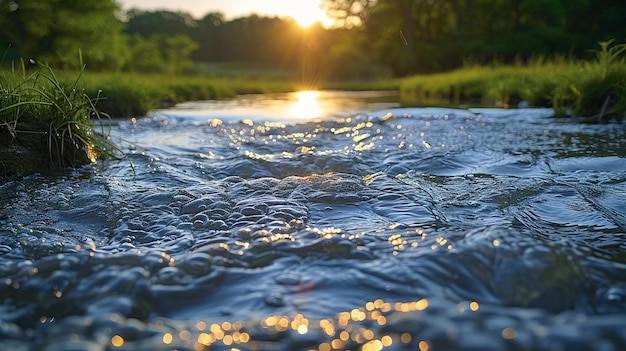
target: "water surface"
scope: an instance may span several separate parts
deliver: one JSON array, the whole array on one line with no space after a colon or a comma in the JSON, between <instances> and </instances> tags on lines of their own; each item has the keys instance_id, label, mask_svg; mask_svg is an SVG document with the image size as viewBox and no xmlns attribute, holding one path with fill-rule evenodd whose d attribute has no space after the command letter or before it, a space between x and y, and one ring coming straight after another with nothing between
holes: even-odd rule
<instances>
[{"instance_id":1,"label":"water surface","mask_svg":"<svg viewBox=\"0 0 626 351\"><path fill-rule=\"evenodd\" d=\"M550 109L485 109L399 108L393 97L372 93L323 92L317 99L297 99L294 95L246 96L230 101L207 101L184 104L140 118L116 121L112 131L112 140L121 145L136 168L134 175L127 160L107 161L59 176L35 176L2 185L0 220L0 341L12 350L231 350L620 350L626 347L626 150L624 124L588 125L573 119L552 119Z\"/></svg>"}]
</instances>

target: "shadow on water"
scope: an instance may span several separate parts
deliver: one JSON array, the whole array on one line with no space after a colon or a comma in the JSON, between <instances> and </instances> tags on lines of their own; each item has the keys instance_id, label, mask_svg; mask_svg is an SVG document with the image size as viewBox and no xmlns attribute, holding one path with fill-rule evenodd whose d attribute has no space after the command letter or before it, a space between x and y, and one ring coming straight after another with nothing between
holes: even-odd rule
<instances>
[{"instance_id":1,"label":"shadow on water","mask_svg":"<svg viewBox=\"0 0 626 351\"><path fill-rule=\"evenodd\" d=\"M396 108L395 96L371 92L320 92L301 95L243 96L229 102L204 101L185 104L141 118L117 122L111 138L121 140L137 171L135 177L125 162L111 160L54 178L35 176L2 185L0 195L4 205L0 213L0 337L8 348L19 350L120 349L183 350L227 349L256 350L514 350L597 349L618 350L626 346L626 209L625 127L621 124L588 126L569 120L549 120L551 111L543 109L505 110L488 109Z\"/></svg>"}]
</instances>

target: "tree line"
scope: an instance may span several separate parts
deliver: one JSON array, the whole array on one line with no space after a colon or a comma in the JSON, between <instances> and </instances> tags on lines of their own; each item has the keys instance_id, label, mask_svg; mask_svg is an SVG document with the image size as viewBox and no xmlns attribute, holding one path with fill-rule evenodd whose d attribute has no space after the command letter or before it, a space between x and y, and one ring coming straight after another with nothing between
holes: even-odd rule
<instances>
[{"instance_id":1,"label":"tree line","mask_svg":"<svg viewBox=\"0 0 626 351\"><path fill-rule=\"evenodd\" d=\"M619 0L378 0L325 0L325 4L329 11L349 24L354 21L363 23L364 36L374 39L367 44L376 61L392 67L397 76L408 73L442 71L458 67L468 60L482 64L495 61L504 62L522 61L546 55L564 55L583 58L591 48L596 48L598 42L614 38L622 42L626 37L626 24L623 20L623 15L626 11L626 2Z\"/></svg>"},{"instance_id":2,"label":"tree line","mask_svg":"<svg viewBox=\"0 0 626 351\"><path fill-rule=\"evenodd\" d=\"M258 66L296 71L306 69L323 78L369 78L451 70L469 62L478 63L525 61L543 56L560 55L583 57L601 41L615 38L620 41L626 40L626 25L623 19L626 3L620 0L337 0L322 0L329 14L338 20L338 27L324 28L318 24L304 30L289 18L251 16L227 20L221 13L210 13L199 19L183 12L131 10L123 13L114 0L44 0L38 1L0 0L0 48L4 48L3 61L7 62L21 58L42 61L54 66L66 67L76 65L79 52L89 67L95 70L159 72L176 73L193 72L193 62L247 62Z\"/></svg>"}]
</instances>

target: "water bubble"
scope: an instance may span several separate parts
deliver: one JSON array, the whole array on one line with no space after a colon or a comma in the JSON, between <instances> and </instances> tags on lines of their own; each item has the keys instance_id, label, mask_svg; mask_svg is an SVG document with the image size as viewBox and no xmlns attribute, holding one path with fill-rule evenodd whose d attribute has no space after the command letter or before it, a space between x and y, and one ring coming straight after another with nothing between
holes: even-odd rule
<instances>
[{"instance_id":1,"label":"water bubble","mask_svg":"<svg viewBox=\"0 0 626 351\"><path fill-rule=\"evenodd\" d=\"M270 306L276 307L280 307L285 306L284 296L281 293L277 292L271 292L265 299L265 303Z\"/></svg>"},{"instance_id":2,"label":"water bubble","mask_svg":"<svg viewBox=\"0 0 626 351\"><path fill-rule=\"evenodd\" d=\"M299 284L301 279L299 275L292 273L285 273L275 278L276 282L281 285L287 285L294 286Z\"/></svg>"},{"instance_id":3,"label":"water bubble","mask_svg":"<svg viewBox=\"0 0 626 351\"><path fill-rule=\"evenodd\" d=\"M608 290L606 294L606 298L608 301L615 302L623 302L625 298L626 294L626 292L621 288L613 287Z\"/></svg>"}]
</instances>

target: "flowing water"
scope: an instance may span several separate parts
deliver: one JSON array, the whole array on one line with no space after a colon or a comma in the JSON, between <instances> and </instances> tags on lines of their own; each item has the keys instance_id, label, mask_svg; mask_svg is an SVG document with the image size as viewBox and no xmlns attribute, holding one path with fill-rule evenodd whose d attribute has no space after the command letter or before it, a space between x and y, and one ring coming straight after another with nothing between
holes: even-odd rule
<instances>
[{"instance_id":1,"label":"flowing water","mask_svg":"<svg viewBox=\"0 0 626 351\"><path fill-rule=\"evenodd\" d=\"M551 119L548 109L497 110L491 109L398 108L393 96L383 94L323 92L320 96L243 96L231 101L188 103L141 118L115 121L111 139L125 150L129 160L108 161L56 176L36 175L0 187L0 342L6 350L613 350L626 349L626 129L624 124L589 125L573 119Z\"/></svg>"}]
</instances>

